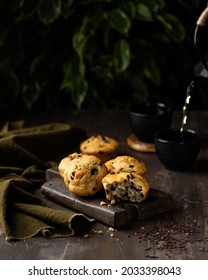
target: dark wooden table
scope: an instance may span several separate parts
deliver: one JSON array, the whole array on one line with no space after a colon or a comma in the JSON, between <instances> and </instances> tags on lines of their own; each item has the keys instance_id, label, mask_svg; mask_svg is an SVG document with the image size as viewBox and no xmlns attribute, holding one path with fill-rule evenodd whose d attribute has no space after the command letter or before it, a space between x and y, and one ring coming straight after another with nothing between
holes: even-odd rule
<instances>
[{"instance_id":1,"label":"dark wooden table","mask_svg":"<svg viewBox=\"0 0 208 280\"><path fill-rule=\"evenodd\" d=\"M188 118L188 127L196 129L201 133L202 137L201 151L197 160L190 170L182 172L176 172L167 170L159 161L156 154L149 154L136 152L128 148L126 141L127 136L131 133L127 113L118 111L100 112L73 112L61 111L63 112L44 113L25 117L28 124L38 124L56 121L57 122L66 122L84 128L87 132L89 136L99 133L113 137L120 142L120 153L131 155L140 159L146 163L148 169L147 178L151 186L172 195L174 202L174 209L144 221L132 221L124 228L112 232L109 227L101 223L97 222L93 225L88 237L76 237L49 239L41 237L35 237L20 241L11 242L5 241L5 237L0 227L0 259L5 259L9 260L16 259L34 259L38 260L45 259L49 260L56 259L90 260L119 259L123 260L138 259L144 260L149 259L159 259L163 260L168 259L208 259L208 112L190 112ZM172 126L180 126L181 120L181 112L176 112L173 118L173 122ZM49 204L59 207L59 206L49 201Z\"/></svg>"}]
</instances>

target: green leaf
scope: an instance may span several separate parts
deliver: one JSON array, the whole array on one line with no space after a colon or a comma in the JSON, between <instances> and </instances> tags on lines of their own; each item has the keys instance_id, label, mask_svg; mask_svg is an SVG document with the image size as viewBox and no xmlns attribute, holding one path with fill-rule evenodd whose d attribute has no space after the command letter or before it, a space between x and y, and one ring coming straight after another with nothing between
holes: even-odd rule
<instances>
[{"instance_id":1,"label":"green leaf","mask_svg":"<svg viewBox=\"0 0 208 280\"><path fill-rule=\"evenodd\" d=\"M73 12L72 5L74 1L75 0L62 0L62 13L64 17L64 18L68 18Z\"/></svg>"},{"instance_id":2,"label":"green leaf","mask_svg":"<svg viewBox=\"0 0 208 280\"><path fill-rule=\"evenodd\" d=\"M40 0L35 0L31 1L25 0L20 0L20 8L24 16L25 15L30 16L34 14L36 11L40 2Z\"/></svg>"},{"instance_id":3,"label":"green leaf","mask_svg":"<svg viewBox=\"0 0 208 280\"><path fill-rule=\"evenodd\" d=\"M151 57L147 57L146 60L143 71L144 75L155 84L158 85L160 85L161 81L160 71L157 66L153 58Z\"/></svg>"},{"instance_id":4,"label":"green leaf","mask_svg":"<svg viewBox=\"0 0 208 280\"><path fill-rule=\"evenodd\" d=\"M102 65L98 65L96 66L92 68L91 67L91 71L95 74L94 75L101 79L106 83L110 82L108 81L113 81L113 77L114 78L110 70L108 69L110 68L104 67L100 66Z\"/></svg>"},{"instance_id":5,"label":"green leaf","mask_svg":"<svg viewBox=\"0 0 208 280\"><path fill-rule=\"evenodd\" d=\"M73 37L72 40L72 44L74 49L78 54L81 57L83 57L83 54L84 48L86 44L88 38L86 37L84 33L78 32L80 33L76 33Z\"/></svg>"},{"instance_id":6,"label":"green leaf","mask_svg":"<svg viewBox=\"0 0 208 280\"><path fill-rule=\"evenodd\" d=\"M22 94L23 100L24 101L27 108L28 109L30 110L34 104L38 99L40 95L40 86L38 82L39 81L30 81L30 82L24 85L22 90Z\"/></svg>"},{"instance_id":7,"label":"green leaf","mask_svg":"<svg viewBox=\"0 0 208 280\"><path fill-rule=\"evenodd\" d=\"M45 65L46 61L47 61L46 56L44 52L40 52L31 62L29 69L29 72L31 76L35 75L39 75L41 72L42 67Z\"/></svg>"},{"instance_id":8,"label":"green leaf","mask_svg":"<svg viewBox=\"0 0 208 280\"><path fill-rule=\"evenodd\" d=\"M126 40L120 39L116 44L114 50L114 61L115 69L117 73L122 72L126 70L130 63L130 56L131 58L130 52L130 48L128 43Z\"/></svg>"},{"instance_id":9,"label":"green leaf","mask_svg":"<svg viewBox=\"0 0 208 280\"><path fill-rule=\"evenodd\" d=\"M137 4L137 11L136 15L137 19L142 20L140 21L151 22L153 20L151 10L150 11L149 7L142 3L138 3L140 4Z\"/></svg>"},{"instance_id":10,"label":"green leaf","mask_svg":"<svg viewBox=\"0 0 208 280\"><path fill-rule=\"evenodd\" d=\"M75 75L72 73L71 72L71 67L69 63L66 63L64 72L65 76L64 79L61 84L60 89L61 90L66 90L66 92L70 93L72 101L76 105L77 109L80 109L82 104L85 99L87 95L88 85L87 81L83 78L81 76Z\"/></svg>"},{"instance_id":11,"label":"green leaf","mask_svg":"<svg viewBox=\"0 0 208 280\"><path fill-rule=\"evenodd\" d=\"M134 18L136 15L136 7L134 2L133 1L130 1L122 3L121 8L124 12L129 18Z\"/></svg>"},{"instance_id":12,"label":"green leaf","mask_svg":"<svg viewBox=\"0 0 208 280\"><path fill-rule=\"evenodd\" d=\"M105 16L110 25L122 34L128 34L129 30L131 26L131 22L129 18L126 13L125 13L120 9L115 9L110 12L106 13Z\"/></svg>"},{"instance_id":13,"label":"green leaf","mask_svg":"<svg viewBox=\"0 0 208 280\"><path fill-rule=\"evenodd\" d=\"M67 61L63 66L63 78L61 83L60 90L62 90L66 89L68 91L72 91L73 89L73 80L75 76L75 73L74 68L71 62L69 61Z\"/></svg>"},{"instance_id":14,"label":"green leaf","mask_svg":"<svg viewBox=\"0 0 208 280\"><path fill-rule=\"evenodd\" d=\"M43 23L47 25L53 22L60 16L61 12L62 1L60 0L42 0L39 6L38 13L40 19Z\"/></svg>"},{"instance_id":15,"label":"green leaf","mask_svg":"<svg viewBox=\"0 0 208 280\"><path fill-rule=\"evenodd\" d=\"M77 109L81 109L81 106L84 101L85 98L87 94L88 85L86 81L87 80L82 79L82 78L78 76L76 77L75 77L73 81L72 88L71 96L73 101L77 107Z\"/></svg>"},{"instance_id":16,"label":"green leaf","mask_svg":"<svg viewBox=\"0 0 208 280\"><path fill-rule=\"evenodd\" d=\"M137 103L146 102L148 100L149 92L147 85L144 80L140 75L136 74L135 76L131 77L130 76L131 84L134 89L132 93L133 102Z\"/></svg>"},{"instance_id":17,"label":"green leaf","mask_svg":"<svg viewBox=\"0 0 208 280\"><path fill-rule=\"evenodd\" d=\"M85 46L88 40L88 37L84 36L86 35L84 34L80 32L81 33L77 33L73 36L72 41L73 48L77 53L79 57L78 64L79 73L80 73L82 77L84 76L85 72L84 55Z\"/></svg>"},{"instance_id":18,"label":"green leaf","mask_svg":"<svg viewBox=\"0 0 208 280\"><path fill-rule=\"evenodd\" d=\"M183 41L185 37L185 30L183 26L178 19L174 16L170 14L165 14L167 15L163 16L158 15L157 17L158 21L162 24L166 32L175 42L179 43Z\"/></svg>"},{"instance_id":19,"label":"green leaf","mask_svg":"<svg viewBox=\"0 0 208 280\"><path fill-rule=\"evenodd\" d=\"M165 0L144 0L142 1L144 5L148 6L151 11L155 14L156 14L160 13L158 12L166 8L167 4L163 1Z\"/></svg>"}]
</instances>

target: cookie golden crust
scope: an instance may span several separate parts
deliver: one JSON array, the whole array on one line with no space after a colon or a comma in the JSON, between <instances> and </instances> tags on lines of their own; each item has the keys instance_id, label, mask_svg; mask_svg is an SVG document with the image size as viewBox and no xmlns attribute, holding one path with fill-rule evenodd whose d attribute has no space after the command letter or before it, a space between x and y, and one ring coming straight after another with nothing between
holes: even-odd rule
<instances>
[{"instance_id":1,"label":"cookie golden crust","mask_svg":"<svg viewBox=\"0 0 208 280\"><path fill-rule=\"evenodd\" d=\"M119 156L115 158L106 162L105 164L107 168L110 173L129 172L129 173L133 172L139 175L143 175L142 176L146 175L147 169L145 163L133 157L129 156Z\"/></svg>"},{"instance_id":2,"label":"cookie golden crust","mask_svg":"<svg viewBox=\"0 0 208 280\"><path fill-rule=\"evenodd\" d=\"M121 172L117 174L109 174L104 177L102 181L105 191L106 195L106 199L107 199L113 203L114 203L121 200L125 201L138 202L145 200L148 195L149 191L150 188L148 183L144 177L134 173Z\"/></svg>"},{"instance_id":3,"label":"cookie golden crust","mask_svg":"<svg viewBox=\"0 0 208 280\"><path fill-rule=\"evenodd\" d=\"M69 162L73 160L73 159L78 157L79 155L79 154L75 152L76 153L73 153L62 159L59 164L58 167L59 172L62 178L64 175L64 173L67 167L68 163L71 163Z\"/></svg>"},{"instance_id":4,"label":"cookie golden crust","mask_svg":"<svg viewBox=\"0 0 208 280\"><path fill-rule=\"evenodd\" d=\"M117 152L118 152L119 144L117 141L112 138L108 137L109 136L95 135L97 136L92 136L84 141L80 144L80 150L81 152L86 154L93 155L101 159L101 161L105 162L111 159L116 156Z\"/></svg>"},{"instance_id":5,"label":"cookie golden crust","mask_svg":"<svg viewBox=\"0 0 208 280\"><path fill-rule=\"evenodd\" d=\"M92 155L88 155L79 153L77 157L72 157L74 158L67 162L63 177L65 183L71 192L79 196L92 196L102 189L103 189L102 180L104 176L108 173L106 166L102 163L100 159Z\"/></svg>"}]
</instances>

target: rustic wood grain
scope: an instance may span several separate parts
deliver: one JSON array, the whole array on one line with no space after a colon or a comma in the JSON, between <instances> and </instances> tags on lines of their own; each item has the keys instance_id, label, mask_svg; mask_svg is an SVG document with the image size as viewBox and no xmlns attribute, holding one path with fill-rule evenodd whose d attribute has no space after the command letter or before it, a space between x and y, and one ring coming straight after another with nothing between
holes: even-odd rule
<instances>
[{"instance_id":1,"label":"rustic wood grain","mask_svg":"<svg viewBox=\"0 0 208 280\"><path fill-rule=\"evenodd\" d=\"M90 260L104 259L208 259L208 112L190 112L188 118L187 128L197 129L202 137L200 154L197 160L189 170L182 172L176 172L167 170L159 161L156 154L150 154L140 153L129 149L126 143L126 139L130 132L127 112L66 112L62 111L51 114L47 112L26 117L27 124L35 124L46 123L50 121L64 121L85 128L89 136L98 133L107 135L115 138L121 143L119 153L132 155L144 161L148 167L147 178L152 187L156 185L159 190L172 195L174 203L174 208L170 211L148 219L140 221L131 221L128 225L113 232L104 224L97 222L93 225L88 238L81 237L75 237L51 239L46 239L42 237L37 237L15 242L11 242L5 241L5 237L0 227L0 259L67 259ZM172 127L180 126L182 113L175 112ZM67 209L44 197L37 188L37 193L50 205L62 209Z\"/></svg>"}]
</instances>

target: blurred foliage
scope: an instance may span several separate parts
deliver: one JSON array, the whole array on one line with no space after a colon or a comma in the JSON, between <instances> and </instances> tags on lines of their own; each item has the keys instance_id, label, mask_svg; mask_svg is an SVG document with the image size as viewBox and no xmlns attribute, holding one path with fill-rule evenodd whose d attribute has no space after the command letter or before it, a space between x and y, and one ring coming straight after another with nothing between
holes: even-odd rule
<instances>
[{"instance_id":1,"label":"blurred foliage","mask_svg":"<svg viewBox=\"0 0 208 280\"><path fill-rule=\"evenodd\" d=\"M192 39L196 19L207 3L201 3L201 8L198 0L183 1L179 0L83 0L36 0L30 1L22 0L10 1L0 0L0 110L28 110L45 109L53 107L81 108L126 108L133 102L160 100L176 106L176 92L178 96L184 89L185 84L192 74L193 64L196 60Z\"/></svg>"}]
</instances>

